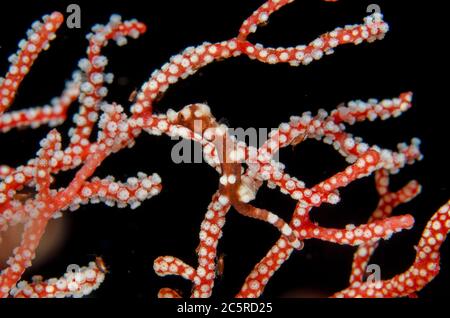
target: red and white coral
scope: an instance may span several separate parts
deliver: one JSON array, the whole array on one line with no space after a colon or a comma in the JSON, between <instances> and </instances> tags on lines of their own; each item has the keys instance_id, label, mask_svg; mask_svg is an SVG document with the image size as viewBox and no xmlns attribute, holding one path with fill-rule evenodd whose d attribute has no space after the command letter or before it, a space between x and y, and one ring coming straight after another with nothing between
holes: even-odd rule
<instances>
[{"instance_id":1,"label":"red and white coral","mask_svg":"<svg viewBox=\"0 0 450 318\"><path fill-rule=\"evenodd\" d=\"M5 78L0 81L0 129L4 131L25 126L33 128L43 124L55 125L65 120L68 108L77 98L81 108L74 118L74 127L69 131L70 145L61 150L61 135L54 129L42 142L37 157L18 167L0 166L0 230L4 231L10 226L23 223L25 228L20 245L14 250L7 267L0 273L0 297L60 297L86 295L99 286L105 275L95 262L80 271L73 284L66 278L44 280L38 277L31 283L19 282L24 271L31 265L36 249L50 219L58 216L67 208L74 210L81 204L103 202L109 205L137 207L140 203L162 191L159 175L139 173L124 183L115 181L113 177L102 179L92 177L105 158L125 147L132 147L136 138L144 131L150 134L178 136L201 143L205 160L220 174L217 191L214 195L201 225L197 268L175 257L163 256L155 259L154 268L158 276L179 275L193 283L192 297L209 297L213 290L217 266L217 248L227 214L232 206L238 213L272 224L280 233L280 238L247 277L236 297L259 297L274 274L295 250L301 250L307 239L313 238L346 245L359 246L354 258L350 286L334 296L390 297L411 295L424 287L439 272L439 249L450 228L449 202L443 206L430 220L419 243L416 260L408 271L389 280L376 282L373 286L363 280L362 274L380 239L388 239L392 234L412 227L415 219L410 215L390 216L394 207L411 199L420 192L420 186L414 180L395 194L388 191L389 175L397 172L406 165L421 159L418 139L413 139L410 145L400 144L397 151L371 146L346 131L346 127L360 121L396 117L411 107L412 95L409 91L393 99L350 102L329 113L321 109L315 117L308 112L292 118L270 134L268 141L258 149L237 141L229 132L227 126L216 121L209 107L203 104L188 105L178 112L170 109L166 114L152 114L153 106L157 99L170 85L193 74L202 67L215 61L243 55L267 64L288 63L293 66L306 65L331 53L339 45L369 42L383 38L389 27L378 13L367 16L362 25L349 25L321 35L309 44L285 48L269 48L246 40L259 24L266 23L270 15L291 1L283 0L269 0L244 21L236 37L217 43L206 43L186 49L154 72L137 94L129 117L120 105L103 101L108 91L104 84L113 81L112 75L104 73L108 61L100 52L111 39L123 46L128 36L136 38L146 30L145 25L135 20L122 22L119 16L113 15L108 24L95 26L89 37L88 57L79 62L80 70L76 72L59 99L53 100L52 105L6 113L22 81L40 52L48 47L63 19L59 12L43 17L43 23L35 23L26 41L21 42L19 52L10 58L12 64ZM374 173L381 201L368 223L357 226L350 224L343 229L324 228L309 219L310 212L324 203L335 204L339 202L339 188ZM272 158L280 148L299 143L308 138L314 138L332 146L350 163L346 169L312 187L285 172L285 166ZM268 187L277 188L298 203L290 221L284 220L272 212L251 204L258 190L265 183ZM61 171L78 168L76 175L66 188L51 189L53 175ZM36 193L23 202L15 197L25 187L34 187ZM181 297L175 290L164 288L159 292L159 297ZM93 127L97 122L100 129L96 140L91 142Z\"/></svg>"}]
</instances>

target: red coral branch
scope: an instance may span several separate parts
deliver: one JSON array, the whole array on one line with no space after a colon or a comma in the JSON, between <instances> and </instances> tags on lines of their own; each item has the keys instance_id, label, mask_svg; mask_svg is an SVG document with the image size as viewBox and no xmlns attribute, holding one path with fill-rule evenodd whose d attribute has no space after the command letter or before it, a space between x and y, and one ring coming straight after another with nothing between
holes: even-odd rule
<instances>
[{"instance_id":1,"label":"red coral branch","mask_svg":"<svg viewBox=\"0 0 450 318\"><path fill-rule=\"evenodd\" d=\"M368 282L354 281L351 286L335 294L334 297L403 297L411 295L423 289L430 281L434 279L439 272L440 266L440 257L439 250L442 244L445 240L450 229L450 200L438 210L431 218L428 222L425 228L416 250L416 257L414 262L408 270L403 273L397 275L390 279L376 282Z\"/></svg>"},{"instance_id":2,"label":"red coral branch","mask_svg":"<svg viewBox=\"0 0 450 318\"><path fill-rule=\"evenodd\" d=\"M30 266L50 218L58 217L68 208L75 210L82 204L104 202L108 205L136 208L145 200L159 193L162 189L160 176L140 173L124 182L118 182L111 176L101 179L94 176L96 169L108 156L134 144L135 140L143 131L155 135L165 134L196 141L201 144L205 161L219 173L218 188L209 205L200 229L197 266L192 266L173 256L161 256L154 261L154 270L159 276L178 275L193 283L191 297L208 297L212 294L218 265L217 249L227 215L231 207L242 215L271 224L282 235L247 277L237 297L259 297L270 279L295 250L302 250L306 240L313 238L340 244L359 246L354 258L350 286L334 296L394 297L414 295L436 276L439 270L439 249L450 228L449 202L443 206L430 220L419 243L416 260L408 271L389 280L376 282L374 286L363 280L363 274L379 240L388 239L395 233L413 226L414 220L411 215L389 216L396 206L414 198L420 191L420 186L414 180L394 194L388 191L389 175L422 158L419 149L419 140L413 139L410 145L400 143L397 152L369 145L346 131L347 126L366 120L386 119L400 115L411 107L412 93L406 92L393 99L361 101L353 101L328 113L321 109L314 118L309 112L293 117L270 134L269 139L258 149L236 140L226 125L219 123L206 104L191 104L178 111L169 109L166 114L153 114L153 104L173 84L212 62L242 55L268 64L287 63L293 66L306 65L332 52L335 47L349 43L358 44L383 38L389 27L378 13L367 16L362 25L349 25L321 35L307 45L284 48L271 48L249 42L247 38L259 25L267 22L270 15L291 1L285 0L269 0L244 21L236 37L215 44L207 43L188 48L155 71L137 94L129 117L121 106L103 101L108 91L104 84L113 81L112 74L105 74L107 58L100 53L111 39L122 45L126 43L126 37L136 38L146 31L146 26L135 20L122 22L121 17L114 14L106 25L96 25L89 36L88 57L79 62L80 72L75 72L62 94L52 105L5 113L11 104L21 82L40 52L48 47L63 19L59 12L43 18L44 23L35 23L27 41L21 42L19 53L10 59L12 64L5 78L0 81L0 131L7 131L13 128L28 126L34 128L43 124L56 125L65 120L69 106L78 98L80 109L74 117L74 127L69 131L70 145L61 150L61 135L54 129L41 143L37 158L17 167L0 166L0 232L19 223L26 225L20 245L15 249L0 277L0 297L76 297L88 294L104 280L104 265L93 263L72 277L67 273L59 279L43 280L37 277L32 283L18 282L24 272ZM297 144L309 138L313 138L333 146L350 163L347 168L312 187L287 173L284 165L274 159L274 155L283 147ZM340 201L338 190L374 173L380 200L368 224L348 225L343 229L324 228L310 220L310 212L325 203L336 204ZM257 192L265 184L271 188L277 188L298 203L289 222L270 211L252 204ZM67 188L52 189L53 175L68 169L79 169ZM181 293L173 289L162 288L158 297L180 297ZM91 136L95 124L100 128L95 142ZM33 190L23 199L18 198L28 187Z\"/></svg>"},{"instance_id":3,"label":"red coral branch","mask_svg":"<svg viewBox=\"0 0 450 318\"><path fill-rule=\"evenodd\" d=\"M1 98L0 107L0 115L10 106L13 101L19 86L42 50L47 50L49 46L49 42L55 38L55 33L62 23L64 19L62 14L58 12L55 12L51 14L43 17L43 23L35 22L32 26L32 30L30 30L28 40L19 43L19 49L17 53L10 56L9 60L11 63L9 70L5 77L0 79L0 94Z\"/></svg>"},{"instance_id":4,"label":"red coral branch","mask_svg":"<svg viewBox=\"0 0 450 318\"><path fill-rule=\"evenodd\" d=\"M378 170L375 174L375 181L377 190L380 196L380 200L376 209L369 220L370 223L376 220L382 220L388 217L392 212L394 208L401 204L411 200L420 193L421 189L420 185L415 181L411 181L401 189L393 193L388 191L389 181L389 173L385 170ZM372 243L367 243L360 245L357 251L355 252L350 280L350 284L363 281L363 277L370 259L378 245L377 241Z\"/></svg>"},{"instance_id":5,"label":"red coral branch","mask_svg":"<svg viewBox=\"0 0 450 318\"><path fill-rule=\"evenodd\" d=\"M11 290L11 296L15 298L55 298L74 297L78 298L89 294L94 290L98 288L103 281L105 276L103 269L95 262L90 262L87 267L76 268L72 268L59 278L52 278L45 280L43 280L42 276L34 276L31 283L24 281L19 282L16 287Z\"/></svg>"}]
</instances>

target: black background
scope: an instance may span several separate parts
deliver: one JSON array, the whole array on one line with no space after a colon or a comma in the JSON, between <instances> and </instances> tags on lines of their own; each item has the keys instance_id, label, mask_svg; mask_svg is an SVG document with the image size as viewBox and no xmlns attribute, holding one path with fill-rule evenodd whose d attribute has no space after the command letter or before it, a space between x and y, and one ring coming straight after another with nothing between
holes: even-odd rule
<instances>
[{"instance_id":1,"label":"black background","mask_svg":"<svg viewBox=\"0 0 450 318\"><path fill-rule=\"evenodd\" d=\"M399 118L359 124L349 130L370 143L390 148L415 136L421 138L424 160L406 168L392 178L392 189L398 189L411 179L417 179L423 186L423 192L418 198L398 208L394 214L412 213L416 219L415 229L395 235L388 242L382 242L371 262L381 265L383 280L409 268L415 256L414 247L427 220L449 197L447 160L448 126L446 63L444 23L441 16L446 13L439 2L377 1L391 29L384 40L369 44L336 48L335 54L305 67L294 68L287 65L267 65L241 57L207 66L191 77L174 85L155 106L155 112L165 112L169 106L177 110L192 102L208 102L215 116L233 127L276 127L291 116L310 110L314 113L320 108L331 110L342 102L355 99L390 98L410 90L414 92L414 107ZM146 202L137 210L110 208L103 205L89 205L64 216L68 223L67 236L60 249L43 263L30 269L26 276L41 274L47 277L59 276L69 263L86 264L96 255L103 256L111 272L94 297L125 297L147 299L154 298L161 287L176 287L188 295L191 285L180 278L159 278L152 270L153 259L161 255L174 255L195 266L199 226L218 181L216 173L206 164L174 164L169 156L174 142L166 137L153 137L142 134L134 148L125 150L108 158L95 174L102 177L112 175L123 181L141 171L161 174L164 189L160 195ZM107 69L116 75L106 100L120 102L127 110L129 94L144 83L153 71L187 46L224 40L235 36L240 25L263 1L78 1L82 11L82 29L61 29L50 50L40 57L23 83L12 110L43 104L58 95L86 49L85 35L95 23L105 23L111 14L118 13L125 19L137 18L148 25L148 32L137 40L130 40L127 46L119 48L112 43L105 51L110 61ZM354 248L309 240L302 252L295 253L273 278L264 293L264 297L307 296L327 296L347 286ZM287 46L308 43L322 33L347 24L361 23L368 5L374 1L341 1L334 3L297 1L274 14L266 27L260 28L250 39L268 46ZM226 254L224 276L216 282L214 297L230 297L238 291L248 273L278 238L277 230L266 224L244 217L231 210L218 251ZM33 21L54 10L65 12L66 6L73 1L16 1L2 4L0 24L0 68L6 72L8 57ZM281 157L289 173L312 185L344 168L347 164L331 147L315 141L308 141L296 148L282 150ZM378 201L371 177L356 182L342 191L342 202L336 206L325 206L313 211L312 217L322 225L335 227L365 222ZM35 156L39 141L50 129L14 131L0 135L1 163L16 166ZM288 219L296 203L277 191L261 188L255 204L269 209ZM447 242L442 248L441 274L419 294L425 297L437 297L449 294L450 262ZM69 119L59 130L65 137L71 124ZM59 178L62 183L70 179L71 172Z\"/></svg>"}]
</instances>

